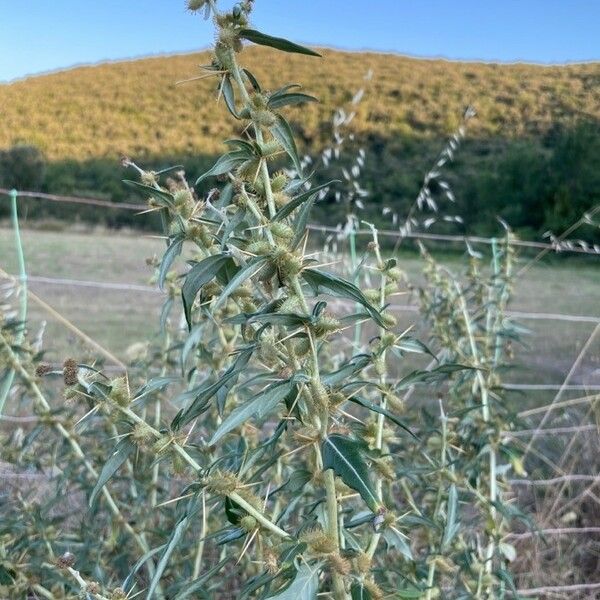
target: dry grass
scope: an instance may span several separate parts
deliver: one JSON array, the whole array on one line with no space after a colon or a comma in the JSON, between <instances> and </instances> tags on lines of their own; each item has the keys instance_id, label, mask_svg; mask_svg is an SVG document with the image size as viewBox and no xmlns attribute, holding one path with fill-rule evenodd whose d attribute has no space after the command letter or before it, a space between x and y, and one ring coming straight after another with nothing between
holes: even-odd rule
<instances>
[{"instance_id":1,"label":"dry grass","mask_svg":"<svg viewBox=\"0 0 600 600\"><path fill-rule=\"evenodd\" d=\"M552 67L450 62L439 60L421 60L392 55L324 50L324 58L308 60L298 55L281 56L267 49L252 47L245 58L250 68L267 89L280 80L303 81L306 91L319 97L322 104L303 107L299 130L305 143L317 148L327 139L333 107L347 103L358 79L370 67L375 74L371 89L360 106L355 125L361 133L372 137L402 135L424 136L445 134L454 130L466 105L475 103L481 117L472 125L472 135L514 137L538 136L556 123L564 123L577 116L600 118L600 63ZM38 145L50 160L113 157L121 153L133 155L194 153L211 154L222 151L220 140L230 137L233 131L227 111L214 111L215 78L176 86L175 82L199 75L198 65L208 63L211 57L205 52L80 68L37 77L0 86L0 105L3 111L0 127L0 149L21 141ZM179 123L190 123L194 126L183 130ZM276 62L276 69L266 68Z\"/></svg>"}]
</instances>

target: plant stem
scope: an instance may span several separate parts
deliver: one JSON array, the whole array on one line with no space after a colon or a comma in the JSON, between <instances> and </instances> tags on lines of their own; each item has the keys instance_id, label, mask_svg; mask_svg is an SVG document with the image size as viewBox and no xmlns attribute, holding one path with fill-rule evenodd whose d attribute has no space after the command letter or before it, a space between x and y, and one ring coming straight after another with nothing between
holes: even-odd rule
<instances>
[{"instance_id":1,"label":"plant stem","mask_svg":"<svg viewBox=\"0 0 600 600\"><path fill-rule=\"evenodd\" d=\"M490 417L488 391L486 383L481 369L482 365L480 358L472 327L471 320L463 293L458 282L455 281L454 284L457 291L461 310L470 345L472 355L475 363L476 373L476 380L481 394L482 412L483 419L485 423L489 423ZM494 507L497 497L496 460L495 448L490 443L489 456L489 493L490 515L495 524L496 516L496 508ZM495 540L490 536L486 552L485 571L491 575L493 568L493 558L495 551Z\"/></svg>"},{"instance_id":2,"label":"plant stem","mask_svg":"<svg viewBox=\"0 0 600 600\"><path fill-rule=\"evenodd\" d=\"M42 408L45 413L50 412L50 406L42 392L30 375L25 369L13 351L10 345L6 340L0 331L0 345L7 353L15 370L33 393L37 404ZM102 493L106 500L110 510L137 544L144 554L149 552L150 548L125 518L109 491L103 486ZM52 422L52 424L61 436L68 442L77 458L79 458L91 477L97 480L99 475L87 458L81 447L69 431L60 422ZM154 563L150 559L146 564L149 573L152 578L154 572Z\"/></svg>"}]
</instances>

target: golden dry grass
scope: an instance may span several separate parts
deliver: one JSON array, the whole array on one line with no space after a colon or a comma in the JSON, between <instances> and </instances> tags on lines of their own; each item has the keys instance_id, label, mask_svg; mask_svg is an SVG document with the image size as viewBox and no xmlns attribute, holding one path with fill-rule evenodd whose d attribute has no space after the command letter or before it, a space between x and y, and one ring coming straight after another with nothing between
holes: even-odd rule
<instances>
[{"instance_id":1,"label":"golden dry grass","mask_svg":"<svg viewBox=\"0 0 600 600\"><path fill-rule=\"evenodd\" d=\"M360 106L355 128L361 133L387 137L397 135L439 135L454 130L467 103L476 105L480 115L472 129L474 135L512 137L537 136L556 123L568 122L578 116L600 118L600 63L564 66L503 65L415 59L394 55L323 50L323 59L281 53L253 46L245 52L243 60L267 89L287 81L303 82L306 91L320 97L321 103L291 110L303 110L301 132L304 142L316 148L329 136L329 123L334 107L346 103L362 83L362 76L370 67L375 73L371 89ZM36 77L0 86L0 148L19 142L33 143L42 149L49 160L113 157L119 154L139 155L192 153L213 154L222 150L221 140L233 134L230 115L214 109L216 78L178 85L174 83L200 74L198 66L210 61L208 52L83 67Z\"/></svg>"}]
</instances>

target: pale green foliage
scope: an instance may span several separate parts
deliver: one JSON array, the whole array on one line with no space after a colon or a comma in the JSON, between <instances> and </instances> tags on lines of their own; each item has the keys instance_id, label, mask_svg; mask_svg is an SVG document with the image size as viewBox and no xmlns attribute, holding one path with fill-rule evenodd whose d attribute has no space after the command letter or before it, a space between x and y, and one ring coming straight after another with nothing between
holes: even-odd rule
<instances>
[{"instance_id":1,"label":"pale green foliage","mask_svg":"<svg viewBox=\"0 0 600 600\"><path fill-rule=\"evenodd\" d=\"M14 440L5 457L18 465L34 460L42 468L59 467L58 486L48 482L53 498L3 498L7 524L1 533L0 587L58 598L122 598L136 588L147 598L314 598L327 591L334 599L396 597L503 597L512 584L506 565L513 552L498 544L516 510L500 494L496 456L516 456L499 434L512 426L510 415L491 406L489 394L497 387L504 340L511 332L504 317L510 281L510 237L495 251L491 279L473 270L468 291L427 258L429 284L423 292L423 309L432 324L434 351L440 364L424 371L411 369L404 353L432 354L424 344L399 332L388 301L402 282L395 259L383 259L375 228L362 264L378 282L373 301L355 284L316 265L306 245L306 224L317 190L307 191L291 129L279 108L313 100L283 87L271 93L237 63L243 39L308 56L314 52L248 28L251 1L214 15L219 31L213 63L204 69L215 78L229 112L243 124L241 138L228 141L229 149L201 179L219 177L221 187L198 199L182 172L151 173L129 162L142 182L126 182L149 197L149 206L161 214L167 246L158 268L158 280L167 295L161 320L161 336L143 377L109 378L91 366L70 364L64 399L48 400L55 390L49 373L33 372L37 359L27 345L16 345L7 319L0 338L3 361L17 368L24 399L30 399L41 421L31 435ZM440 405L404 406L415 386L448 384ZM65 508L82 489L91 509L81 530L72 524ZM343 341L343 328L357 320L364 321L371 341L354 349ZM329 307L324 297L358 306L356 314ZM290 163L297 176L278 174L273 167ZM190 263L181 275L182 256Z\"/></svg>"}]
</instances>

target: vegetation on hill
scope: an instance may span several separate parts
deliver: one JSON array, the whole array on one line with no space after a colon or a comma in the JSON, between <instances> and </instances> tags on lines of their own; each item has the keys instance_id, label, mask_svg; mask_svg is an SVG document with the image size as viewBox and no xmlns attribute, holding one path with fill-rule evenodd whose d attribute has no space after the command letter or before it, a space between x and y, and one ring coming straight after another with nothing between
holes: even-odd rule
<instances>
[{"instance_id":1,"label":"vegetation on hill","mask_svg":"<svg viewBox=\"0 0 600 600\"><path fill-rule=\"evenodd\" d=\"M425 60L385 54L326 51L309 68L300 56L280 56L269 48L251 47L247 52L249 67L268 88L281 78L304 82L304 91L321 100L291 109L290 116L305 151L315 156L330 141L332 116L336 107L347 105L355 92L353 81L371 68L375 74L351 124L356 146L364 146L367 157L362 185L372 192L367 207L371 217L381 214L381 206L392 206L398 213L410 206L444 139L457 128L466 105L475 105L479 116L469 125L467 141L449 175L468 231L482 231L496 213L512 220L514 227L534 234L568 225L598 200L600 93L600 63L563 66L505 65ZM43 188L47 191L99 195L118 201L131 199L131 192L122 186L116 160L124 154L157 166L173 163L183 163L192 176L201 173L223 150L222 140L240 133L222 111L214 112L215 79L198 79L177 85L181 81L199 76L198 66L210 62L210 55L205 52L78 68L31 78L0 86L0 106L4 107L0 127L0 150L25 142L40 149L48 162ZM80 215L118 225L135 221L132 215L108 215L96 211L32 206L29 214ZM0 163L0 185L15 180ZM179 123L192 123L183 132Z\"/></svg>"}]
</instances>

